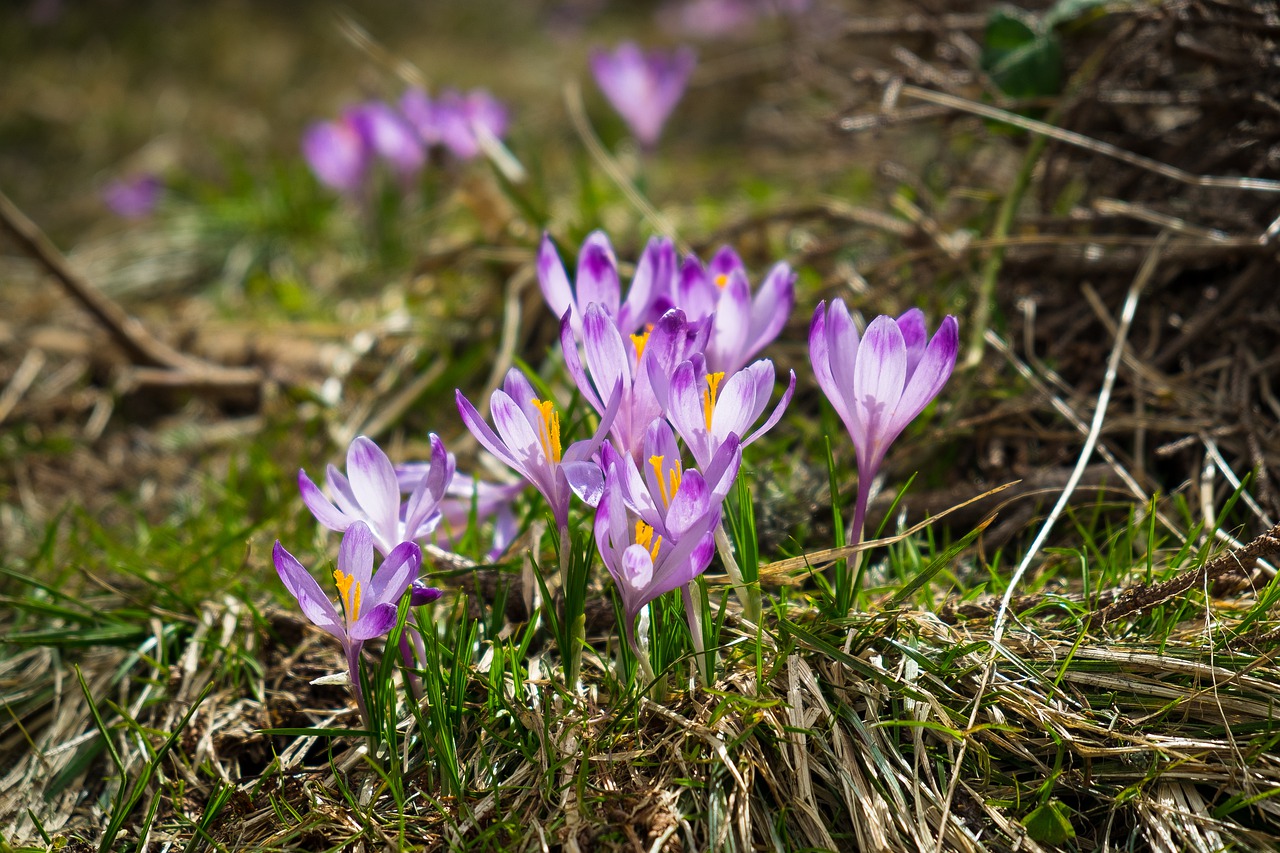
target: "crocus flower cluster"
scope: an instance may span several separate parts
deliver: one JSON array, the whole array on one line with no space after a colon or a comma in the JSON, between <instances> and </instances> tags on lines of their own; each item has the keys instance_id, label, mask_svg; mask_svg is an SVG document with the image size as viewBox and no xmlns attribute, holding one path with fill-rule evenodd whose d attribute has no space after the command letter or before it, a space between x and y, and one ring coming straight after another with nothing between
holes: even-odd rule
<instances>
[{"instance_id":1,"label":"crocus flower cluster","mask_svg":"<svg viewBox=\"0 0 1280 853\"><path fill-rule=\"evenodd\" d=\"M512 536L509 504L516 492L455 474L456 462L439 437L432 434L430 461L396 468L378 445L365 436L356 437L348 448L345 473L330 465L326 471L327 494L301 469L297 478L302 500L323 527L343 534L333 581L340 601L336 608L314 577L277 541L273 556L278 574L309 620L338 638L345 652L352 687L366 725L370 721L359 679L360 652L366 640L387 635L395 625L398 604L407 593L414 608L439 599L441 590L426 585L419 577L422 561L421 543L439 544L435 534L442 523L464 524L473 512L479 521L491 515L498 517L496 538L505 543ZM412 666L414 647L422 648L418 625L407 625L400 649ZM373 571L375 550L384 557L380 569Z\"/></svg>"},{"instance_id":2,"label":"crocus flower cluster","mask_svg":"<svg viewBox=\"0 0 1280 853\"><path fill-rule=\"evenodd\" d=\"M624 120L640 144L650 149L656 144L666 121L680 99L696 64L696 57L692 49L683 46L669 52L659 50L645 51L633 42L624 42L611 52L598 49L593 52L590 59L591 70L599 87L614 108Z\"/></svg>"},{"instance_id":3,"label":"crocus flower cluster","mask_svg":"<svg viewBox=\"0 0 1280 853\"><path fill-rule=\"evenodd\" d=\"M145 173L131 177L114 180L104 186L101 191L102 200L109 209L117 215L126 219L140 219L149 216L154 210L160 199L164 186L159 176L149 173Z\"/></svg>"},{"instance_id":4,"label":"crocus flower cluster","mask_svg":"<svg viewBox=\"0 0 1280 853\"><path fill-rule=\"evenodd\" d=\"M345 108L336 120L316 122L306 129L302 141L303 155L320 182L345 195L358 196L367 185L376 163L383 162L403 187L409 185L424 167L431 146L440 145L459 159L472 159L482 151L485 139L499 140L506 132L509 121L506 108L485 90L475 90L465 95L448 89L433 100L422 88L408 88L396 106L375 99Z\"/></svg>"},{"instance_id":5,"label":"crocus flower cluster","mask_svg":"<svg viewBox=\"0 0 1280 853\"><path fill-rule=\"evenodd\" d=\"M585 401L601 415L595 434L562 450L559 414L552 401L543 399L516 369L490 400L495 428L489 426L460 391L456 397L464 421L483 446L531 482L544 496L566 541L571 493L595 510L596 545L623 601L625 635L643 665L647 665L633 628L641 609L666 591L683 589L691 624L694 617L689 587L708 566L720 544L721 508L740 467L742 448L778 423L794 391L795 375L765 423L756 428L773 392L775 371L771 360L746 361L778 334L794 301L794 278L786 264L777 265L753 297L741 260L730 250L721 250L708 273L697 259L686 259L683 273L671 241L652 239L643 251L624 299L616 256L606 235L596 231L582 244L572 282L550 237L544 237L538 258L539 281L546 300L561 321L561 339L567 371ZM727 328L733 321L744 325L743 334ZM720 549L732 576L732 556ZM696 287L698 275L713 292Z\"/></svg>"}]
</instances>

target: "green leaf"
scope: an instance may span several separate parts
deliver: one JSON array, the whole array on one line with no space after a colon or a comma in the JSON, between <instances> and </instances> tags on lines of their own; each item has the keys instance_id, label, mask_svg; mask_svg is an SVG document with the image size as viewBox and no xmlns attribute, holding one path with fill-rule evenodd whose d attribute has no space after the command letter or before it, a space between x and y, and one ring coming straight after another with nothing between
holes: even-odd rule
<instances>
[{"instance_id":1,"label":"green leaf","mask_svg":"<svg viewBox=\"0 0 1280 853\"><path fill-rule=\"evenodd\" d=\"M1064 24L1090 20L1099 17L1105 13L1105 9L1113 0L1059 0L1046 14L1043 22L1046 30L1054 29Z\"/></svg>"},{"instance_id":2,"label":"green leaf","mask_svg":"<svg viewBox=\"0 0 1280 853\"><path fill-rule=\"evenodd\" d=\"M1051 29L1043 28L1038 20L1022 10L1006 7L993 12L986 29L980 65L1004 93L1016 99L1054 95L1062 90L1064 72L1061 42Z\"/></svg>"},{"instance_id":3,"label":"green leaf","mask_svg":"<svg viewBox=\"0 0 1280 853\"><path fill-rule=\"evenodd\" d=\"M1022 821L1030 837L1035 841L1042 844L1059 846L1075 838L1076 834L1070 821L1068 808L1059 801L1054 800L1038 807L1028 814Z\"/></svg>"}]
</instances>

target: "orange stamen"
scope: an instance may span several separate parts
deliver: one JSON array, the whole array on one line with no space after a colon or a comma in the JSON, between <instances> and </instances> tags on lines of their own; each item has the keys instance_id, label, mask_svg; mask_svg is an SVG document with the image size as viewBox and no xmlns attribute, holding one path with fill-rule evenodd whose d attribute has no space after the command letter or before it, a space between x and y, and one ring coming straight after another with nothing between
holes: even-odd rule
<instances>
[{"instance_id":1,"label":"orange stamen","mask_svg":"<svg viewBox=\"0 0 1280 853\"><path fill-rule=\"evenodd\" d=\"M662 536L657 536L654 542L654 528L641 520L636 521L636 543L647 549L649 552L652 560L656 561L662 541Z\"/></svg>"},{"instance_id":2,"label":"orange stamen","mask_svg":"<svg viewBox=\"0 0 1280 853\"><path fill-rule=\"evenodd\" d=\"M531 403L538 408L541 418L541 423L539 427L539 438L546 457L549 461L557 464L561 462L562 455L559 415L555 412L553 402L549 400L544 402L534 398Z\"/></svg>"},{"instance_id":3,"label":"orange stamen","mask_svg":"<svg viewBox=\"0 0 1280 853\"><path fill-rule=\"evenodd\" d=\"M716 372L707 375L708 384L708 388L704 395L704 412L707 431L711 430L714 410L716 403L719 385L724 378L725 372Z\"/></svg>"},{"instance_id":4,"label":"orange stamen","mask_svg":"<svg viewBox=\"0 0 1280 853\"><path fill-rule=\"evenodd\" d=\"M336 569L333 574L347 618L348 623L353 623L358 620L361 602L361 584L355 580L353 576L345 574L342 570Z\"/></svg>"},{"instance_id":5,"label":"orange stamen","mask_svg":"<svg viewBox=\"0 0 1280 853\"><path fill-rule=\"evenodd\" d=\"M720 274L715 277L714 281L715 287L722 289L726 287L729 279L728 275L724 274Z\"/></svg>"},{"instance_id":6,"label":"orange stamen","mask_svg":"<svg viewBox=\"0 0 1280 853\"><path fill-rule=\"evenodd\" d=\"M652 325L643 332L632 334L630 336L636 351L636 359L638 364L642 356L649 339L652 329Z\"/></svg>"},{"instance_id":7,"label":"orange stamen","mask_svg":"<svg viewBox=\"0 0 1280 853\"><path fill-rule=\"evenodd\" d=\"M658 480L665 507L669 507L682 481L682 469L678 462L667 472L667 476L664 480L662 465L665 457L658 455L650 456L649 462Z\"/></svg>"}]
</instances>

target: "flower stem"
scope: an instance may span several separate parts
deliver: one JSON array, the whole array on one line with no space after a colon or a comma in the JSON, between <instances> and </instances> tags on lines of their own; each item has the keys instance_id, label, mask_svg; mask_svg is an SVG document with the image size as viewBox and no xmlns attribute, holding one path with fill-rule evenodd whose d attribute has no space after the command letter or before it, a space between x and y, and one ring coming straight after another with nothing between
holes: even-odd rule
<instances>
[{"instance_id":1,"label":"flower stem","mask_svg":"<svg viewBox=\"0 0 1280 853\"><path fill-rule=\"evenodd\" d=\"M567 647L561 650L564 660L566 686L569 691L575 691L579 679L582 648L585 642L585 617L581 607L574 605L585 595L585 590L575 590L570 588L574 581L572 577L572 544L568 524L562 524L559 530L560 541L559 546L561 584L564 604L565 637Z\"/></svg>"},{"instance_id":2,"label":"flower stem","mask_svg":"<svg viewBox=\"0 0 1280 853\"><path fill-rule=\"evenodd\" d=\"M865 520L873 477L863 477L860 473L851 534L852 540L851 544L858 545L863 541ZM847 594L841 602L842 609L846 614L856 606L862 582L865 565L862 550L853 553L852 582Z\"/></svg>"},{"instance_id":3,"label":"flower stem","mask_svg":"<svg viewBox=\"0 0 1280 853\"><path fill-rule=\"evenodd\" d=\"M361 719L366 729L372 732L372 724L363 692L360 673L360 655L362 646L362 642L349 642L346 647L349 676L352 690L356 698Z\"/></svg>"},{"instance_id":4,"label":"flower stem","mask_svg":"<svg viewBox=\"0 0 1280 853\"><path fill-rule=\"evenodd\" d=\"M712 673L705 647L705 641L703 633L702 612L701 601L695 601L695 583L692 582L681 587L681 593L692 638L698 673L703 686L710 686L712 682Z\"/></svg>"},{"instance_id":5,"label":"flower stem","mask_svg":"<svg viewBox=\"0 0 1280 853\"><path fill-rule=\"evenodd\" d=\"M716 546L737 597L742 605L746 619L759 627L761 619L761 601L759 587L745 583L739 566L734 556L732 547L722 521L717 527L714 534Z\"/></svg>"}]
</instances>

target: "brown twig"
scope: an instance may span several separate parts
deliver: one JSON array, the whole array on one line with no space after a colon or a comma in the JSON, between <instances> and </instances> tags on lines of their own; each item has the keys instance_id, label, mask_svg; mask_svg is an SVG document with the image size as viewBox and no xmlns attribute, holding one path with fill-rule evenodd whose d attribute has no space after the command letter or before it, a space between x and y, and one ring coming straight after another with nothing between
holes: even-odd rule
<instances>
[{"instance_id":1,"label":"brown twig","mask_svg":"<svg viewBox=\"0 0 1280 853\"><path fill-rule=\"evenodd\" d=\"M161 384L172 387L211 389L250 390L262 385L263 376L256 368L230 368L202 361L185 354L152 336L141 322L104 294L78 273L38 225L26 215L0 190L0 222L22 250L35 260L66 289L68 293L102 324L138 368L130 379L137 384Z\"/></svg>"},{"instance_id":2,"label":"brown twig","mask_svg":"<svg viewBox=\"0 0 1280 853\"><path fill-rule=\"evenodd\" d=\"M1095 615L1094 623L1110 622L1135 612L1147 610L1173 597L1217 579L1233 571L1247 570L1258 560L1280 553L1280 524L1238 549L1225 553L1194 570L1183 573L1167 581L1152 585L1142 584L1125 590L1113 604Z\"/></svg>"}]
</instances>

